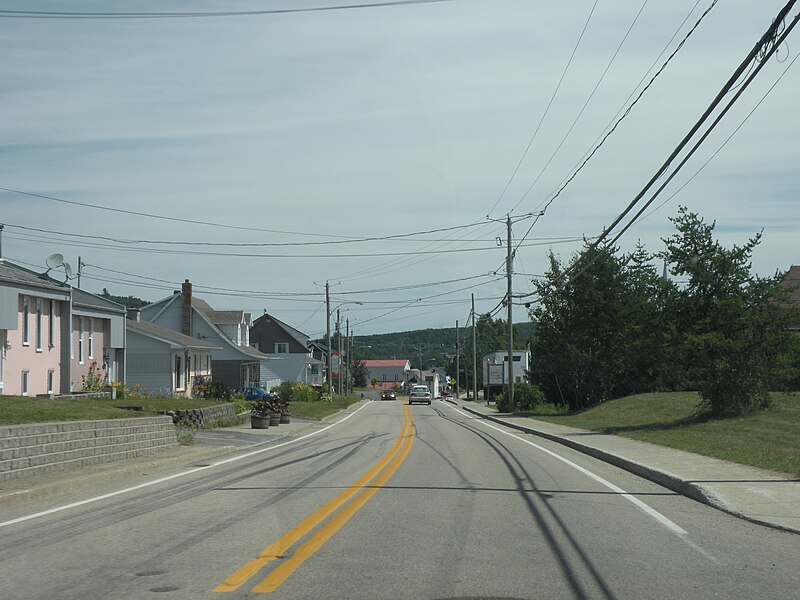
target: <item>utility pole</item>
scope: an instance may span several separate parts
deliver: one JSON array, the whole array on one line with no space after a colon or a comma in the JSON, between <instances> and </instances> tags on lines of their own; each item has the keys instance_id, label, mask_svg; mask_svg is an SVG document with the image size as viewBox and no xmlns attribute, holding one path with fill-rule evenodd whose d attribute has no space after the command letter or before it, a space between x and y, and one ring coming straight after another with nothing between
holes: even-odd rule
<instances>
[{"instance_id":1,"label":"utility pole","mask_svg":"<svg viewBox=\"0 0 800 600\"><path fill-rule=\"evenodd\" d=\"M513 395L514 389L513 348L512 291L513 258L512 237L512 221L509 213L507 220L507 258L506 262L507 280L507 299L508 339L508 391L507 395L508 401L508 411L513 413L514 405L514 399Z\"/></svg>"},{"instance_id":2,"label":"utility pole","mask_svg":"<svg viewBox=\"0 0 800 600\"><path fill-rule=\"evenodd\" d=\"M475 304L474 293L471 294L472 306L472 337L473 355L472 359L473 375L473 400L477 402L477 367L476 326Z\"/></svg>"},{"instance_id":3,"label":"utility pole","mask_svg":"<svg viewBox=\"0 0 800 600\"><path fill-rule=\"evenodd\" d=\"M456 373L455 382L456 380L455 389L455 396L457 400L459 396L459 377L460 373L459 362L459 323L456 319L455 331L456 335Z\"/></svg>"},{"instance_id":4,"label":"utility pole","mask_svg":"<svg viewBox=\"0 0 800 600\"><path fill-rule=\"evenodd\" d=\"M330 304L329 283L327 280L325 284L326 302L326 334L327 356L327 367L328 391L329 397L333 397L332 372L332 355L330 325Z\"/></svg>"},{"instance_id":5,"label":"utility pole","mask_svg":"<svg viewBox=\"0 0 800 600\"><path fill-rule=\"evenodd\" d=\"M350 362L351 345L349 323L349 316L346 320L346 360L345 375L346 373L345 382L345 395L347 395L351 392L350 371Z\"/></svg>"},{"instance_id":6,"label":"utility pole","mask_svg":"<svg viewBox=\"0 0 800 600\"><path fill-rule=\"evenodd\" d=\"M342 393L342 345L341 341L340 318L340 309L337 307L336 331L338 347L338 376L337 380L338 384L338 394L341 395Z\"/></svg>"}]
</instances>

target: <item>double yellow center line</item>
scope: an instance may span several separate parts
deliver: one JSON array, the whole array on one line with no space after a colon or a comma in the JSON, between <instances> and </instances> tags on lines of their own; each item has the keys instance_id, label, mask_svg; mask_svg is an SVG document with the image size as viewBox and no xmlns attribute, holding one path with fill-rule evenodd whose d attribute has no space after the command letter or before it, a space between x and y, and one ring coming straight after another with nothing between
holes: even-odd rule
<instances>
[{"instance_id":1,"label":"double yellow center line","mask_svg":"<svg viewBox=\"0 0 800 600\"><path fill-rule=\"evenodd\" d=\"M403 405L404 417L403 428L393 447L363 476L339 495L310 515L276 541L264 549L257 558L247 563L228 577L212 591L219 592L235 592L270 562L285 557L287 551L299 541L316 529L315 533L299 546L292 555L287 557L250 591L258 593L273 592L306 560L312 556L340 529L344 526L389 479L405 459L410 450L413 440L413 421L408 405Z\"/></svg>"}]
</instances>

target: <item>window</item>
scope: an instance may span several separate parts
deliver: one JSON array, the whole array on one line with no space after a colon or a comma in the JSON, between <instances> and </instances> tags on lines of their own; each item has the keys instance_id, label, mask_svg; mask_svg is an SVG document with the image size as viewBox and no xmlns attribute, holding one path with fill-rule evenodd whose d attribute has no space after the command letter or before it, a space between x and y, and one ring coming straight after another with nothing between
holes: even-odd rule
<instances>
[{"instance_id":1,"label":"window","mask_svg":"<svg viewBox=\"0 0 800 600\"><path fill-rule=\"evenodd\" d=\"M21 396L29 396L29 371L22 371L21 388Z\"/></svg>"},{"instance_id":2,"label":"window","mask_svg":"<svg viewBox=\"0 0 800 600\"><path fill-rule=\"evenodd\" d=\"M89 359L94 359L94 321L93 317L88 319L89 324L88 341L88 349Z\"/></svg>"},{"instance_id":3,"label":"window","mask_svg":"<svg viewBox=\"0 0 800 600\"><path fill-rule=\"evenodd\" d=\"M47 393L51 394L54 393L54 371L52 370L48 370L47 375Z\"/></svg>"},{"instance_id":4,"label":"window","mask_svg":"<svg viewBox=\"0 0 800 600\"><path fill-rule=\"evenodd\" d=\"M37 297L36 302L36 320L35 343L35 347L36 351L41 352L42 350L42 327L43 323L42 306L42 299Z\"/></svg>"},{"instance_id":5,"label":"window","mask_svg":"<svg viewBox=\"0 0 800 600\"><path fill-rule=\"evenodd\" d=\"M183 361L181 355L175 355L175 387L176 391L184 389L184 376Z\"/></svg>"},{"instance_id":6,"label":"window","mask_svg":"<svg viewBox=\"0 0 800 600\"><path fill-rule=\"evenodd\" d=\"M275 343L275 354L289 353L289 344L287 343Z\"/></svg>"},{"instance_id":7,"label":"window","mask_svg":"<svg viewBox=\"0 0 800 600\"><path fill-rule=\"evenodd\" d=\"M54 300L50 300L49 305L48 334L48 345L50 348L54 348L55 334L55 319L56 315L55 306L56 304Z\"/></svg>"},{"instance_id":8,"label":"window","mask_svg":"<svg viewBox=\"0 0 800 600\"><path fill-rule=\"evenodd\" d=\"M29 345L30 343L29 319L30 313L29 299L26 295L23 298L23 320L22 327L23 345Z\"/></svg>"},{"instance_id":9,"label":"window","mask_svg":"<svg viewBox=\"0 0 800 600\"><path fill-rule=\"evenodd\" d=\"M80 364L83 364L84 360L84 321L83 317L78 317L78 359Z\"/></svg>"}]
</instances>

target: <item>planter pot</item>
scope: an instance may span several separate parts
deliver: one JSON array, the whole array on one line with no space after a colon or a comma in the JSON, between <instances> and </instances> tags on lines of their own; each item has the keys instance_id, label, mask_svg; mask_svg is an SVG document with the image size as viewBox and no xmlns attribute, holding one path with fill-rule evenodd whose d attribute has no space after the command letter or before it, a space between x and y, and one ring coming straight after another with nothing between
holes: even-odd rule
<instances>
[{"instance_id":1,"label":"planter pot","mask_svg":"<svg viewBox=\"0 0 800 600\"><path fill-rule=\"evenodd\" d=\"M269 425L272 426L277 426L279 425L281 421L281 417L280 413L271 413L269 420Z\"/></svg>"},{"instance_id":2,"label":"planter pot","mask_svg":"<svg viewBox=\"0 0 800 600\"><path fill-rule=\"evenodd\" d=\"M251 428L258 429L265 429L269 427L270 423L270 417L251 415Z\"/></svg>"},{"instance_id":3,"label":"planter pot","mask_svg":"<svg viewBox=\"0 0 800 600\"><path fill-rule=\"evenodd\" d=\"M289 424L291 415L289 414L282 413L280 417L280 423L283 424Z\"/></svg>"}]
</instances>

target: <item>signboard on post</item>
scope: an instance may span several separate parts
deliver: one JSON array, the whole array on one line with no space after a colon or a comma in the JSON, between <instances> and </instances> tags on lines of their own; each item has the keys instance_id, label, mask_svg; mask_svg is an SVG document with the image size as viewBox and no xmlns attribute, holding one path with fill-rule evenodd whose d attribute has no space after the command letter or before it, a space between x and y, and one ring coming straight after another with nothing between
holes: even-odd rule
<instances>
[{"instance_id":1,"label":"signboard on post","mask_svg":"<svg viewBox=\"0 0 800 600\"><path fill-rule=\"evenodd\" d=\"M488 386L503 386L505 382L504 381L504 366L506 366L503 363L499 364L488 364Z\"/></svg>"}]
</instances>

